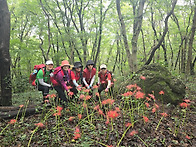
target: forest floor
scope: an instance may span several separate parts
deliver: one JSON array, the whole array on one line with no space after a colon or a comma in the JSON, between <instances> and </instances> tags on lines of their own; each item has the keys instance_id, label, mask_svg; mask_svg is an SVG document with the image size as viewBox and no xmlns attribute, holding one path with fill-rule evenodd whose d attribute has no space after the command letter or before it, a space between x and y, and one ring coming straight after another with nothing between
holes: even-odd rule
<instances>
[{"instance_id":1,"label":"forest floor","mask_svg":"<svg viewBox=\"0 0 196 147\"><path fill-rule=\"evenodd\" d=\"M152 98L148 99L138 99L133 95L125 97L123 96L112 98L103 94L101 103L95 101L95 96L89 99L86 90L81 90L80 96L80 100L76 102L72 101L67 108L62 110L55 105L49 108L44 106L41 109L38 114L30 115L32 116L25 117L25 110L20 118L16 116L14 119L5 120L1 118L0 123L0 147L9 146L82 146L86 147L91 146L96 146L100 147L109 146L141 147L146 146L160 147L164 146L169 147L192 147L196 145L196 90L196 77L192 77L189 81L186 82L186 102L182 107L179 105L175 106L168 104L163 104L159 101ZM23 111L21 107L19 111ZM24 104L24 109L27 104Z\"/></svg>"}]
</instances>

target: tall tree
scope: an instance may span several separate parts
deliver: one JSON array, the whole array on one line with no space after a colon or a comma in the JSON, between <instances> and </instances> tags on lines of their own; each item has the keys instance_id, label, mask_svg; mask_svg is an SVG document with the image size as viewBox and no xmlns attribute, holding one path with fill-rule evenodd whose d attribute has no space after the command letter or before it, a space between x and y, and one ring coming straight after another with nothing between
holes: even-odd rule
<instances>
[{"instance_id":1,"label":"tall tree","mask_svg":"<svg viewBox=\"0 0 196 147\"><path fill-rule=\"evenodd\" d=\"M10 69L10 56L9 51L10 33L10 14L8 9L7 2L6 0L0 0L0 38L0 64L1 62L0 68L0 72L1 90L0 101L0 105L7 106L12 105L12 98L11 100L12 95Z\"/></svg>"},{"instance_id":2,"label":"tall tree","mask_svg":"<svg viewBox=\"0 0 196 147\"><path fill-rule=\"evenodd\" d=\"M131 1L133 8L134 19L133 26L133 36L131 41L132 47L132 54L133 68L133 72L136 72L137 70L137 45L139 34L141 30L143 17L143 13L144 5L146 0L140 0L136 1ZM138 3L139 1L139 5Z\"/></svg>"},{"instance_id":3,"label":"tall tree","mask_svg":"<svg viewBox=\"0 0 196 147\"><path fill-rule=\"evenodd\" d=\"M196 1L195 3L194 12L193 21L192 25L190 38L189 41L188 53L187 66L187 71L186 69L188 75L189 74L194 74L194 65L193 67L195 60L194 60L192 64L192 59L193 57L192 56L193 42L196 30Z\"/></svg>"},{"instance_id":4,"label":"tall tree","mask_svg":"<svg viewBox=\"0 0 196 147\"><path fill-rule=\"evenodd\" d=\"M121 13L120 0L116 0L116 6L119 19L121 27L121 35L122 33L125 48L128 60L129 67L131 72L133 72L133 66L132 53L131 55L130 50L127 37L125 24L124 21L123 17Z\"/></svg>"}]
</instances>

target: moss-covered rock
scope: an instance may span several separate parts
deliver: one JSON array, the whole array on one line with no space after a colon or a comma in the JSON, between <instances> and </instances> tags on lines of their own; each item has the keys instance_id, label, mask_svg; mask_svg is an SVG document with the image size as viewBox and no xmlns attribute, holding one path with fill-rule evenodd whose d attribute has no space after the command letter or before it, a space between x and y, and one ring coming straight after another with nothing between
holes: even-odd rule
<instances>
[{"instance_id":1,"label":"moss-covered rock","mask_svg":"<svg viewBox=\"0 0 196 147\"><path fill-rule=\"evenodd\" d=\"M136 72L136 75L126 84L135 84L135 83L139 86L145 91L146 95L153 92L151 91L153 91L156 98L157 99L163 99L163 102L168 103L177 104L180 102L181 102L185 95L185 85L181 80L177 78L172 76L168 69L158 64L149 64L151 65L146 65ZM144 76L146 79L144 80L140 79L140 76ZM159 94L160 91L164 91L164 94L162 95Z\"/></svg>"}]
</instances>

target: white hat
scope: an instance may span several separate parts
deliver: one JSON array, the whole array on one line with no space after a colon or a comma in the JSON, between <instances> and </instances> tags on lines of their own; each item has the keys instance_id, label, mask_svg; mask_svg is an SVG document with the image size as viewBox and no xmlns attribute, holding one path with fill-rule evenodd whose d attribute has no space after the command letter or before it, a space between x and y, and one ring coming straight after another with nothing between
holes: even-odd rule
<instances>
[{"instance_id":1,"label":"white hat","mask_svg":"<svg viewBox=\"0 0 196 147\"><path fill-rule=\"evenodd\" d=\"M46 60L46 65L54 64L53 63L53 61L52 60L48 60L47 62Z\"/></svg>"},{"instance_id":2,"label":"white hat","mask_svg":"<svg viewBox=\"0 0 196 147\"><path fill-rule=\"evenodd\" d=\"M103 63L100 67L100 69L106 68L105 69L108 67L104 64Z\"/></svg>"}]
</instances>

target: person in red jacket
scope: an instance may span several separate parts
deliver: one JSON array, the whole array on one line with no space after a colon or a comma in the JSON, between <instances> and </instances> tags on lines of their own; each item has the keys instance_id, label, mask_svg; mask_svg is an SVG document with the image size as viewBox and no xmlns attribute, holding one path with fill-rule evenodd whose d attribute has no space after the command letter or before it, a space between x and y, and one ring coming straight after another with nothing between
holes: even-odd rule
<instances>
[{"instance_id":1,"label":"person in red jacket","mask_svg":"<svg viewBox=\"0 0 196 147\"><path fill-rule=\"evenodd\" d=\"M95 78L96 70L94 67L94 62L92 60L88 60L86 66L86 67L83 71L83 86L84 86L88 89L92 88Z\"/></svg>"},{"instance_id":2,"label":"person in red jacket","mask_svg":"<svg viewBox=\"0 0 196 147\"><path fill-rule=\"evenodd\" d=\"M82 78L81 74L82 76L82 67L83 67L81 63L80 62L75 62L74 65L74 67L72 68L71 75L70 85L73 87L69 90L74 93L75 96L78 92L77 88L81 88L81 85L78 84L82 84L81 81L82 81L81 76Z\"/></svg>"},{"instance_id":3,"label":"person in red jacket","mask_svg":"<svg viewBox=\"0 0 196 147\"><path fill-rule=\"evenodd\" d=\"M98 74L98 86L99 84L98 90L99 96L104 89L106 93L107 92L109 91L110 93L111 83L111 75L107 70L107 66L104 64L103 63L100 67L100 72ZM97 98L98 100L98 97Z\"/></svg>"},{"instance_id":4,"label":"person in red jacket","mask_svg":"<svg viewBox=\"0 0 196 147\"><path fill-rule=\"evenodd\" d=\"M88 60L86 66L86 67L83 71L83 86L87 88L88 89L94 90L93 89L93 84L95 79L96 69L94 67L94 61L90 60ZM88 95L92 95L92 91L88 93L90 94Z\"/></svg>"}]
</instances>

